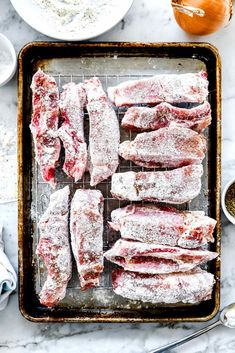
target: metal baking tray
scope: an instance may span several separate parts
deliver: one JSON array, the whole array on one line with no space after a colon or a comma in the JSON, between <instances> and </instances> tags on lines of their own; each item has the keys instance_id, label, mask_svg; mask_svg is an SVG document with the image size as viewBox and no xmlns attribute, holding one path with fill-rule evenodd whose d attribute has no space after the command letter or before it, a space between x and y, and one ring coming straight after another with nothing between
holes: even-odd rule
<instances>
[{"instance_id":1,"label":"metal baking tray","mask_svg":"<svg viewBox=\"0 0 235 353\"><path fill-rule=\"evenodd\" d=\"M209 44L205 43L67 43L35 42L26 45L21 51L19 57L18 106L18 136L19 186L19 305L21 312L27 319L38 322L42 321L61 322L154 322L205 321L211 319L217 312L219 308L220 284L220 259L213 260L206 268L215 275L216 282L211 300L195 305L182 304L172 305L154 305L128 300L114 294L111 281L112 264L105 262L105 270L101 277L100 287L84 292L80 290L75 265L72 278L69 283L66 297L56 308L50 309L39 304L38 294L45 280L46 272L44 265L34 254L39 237L37 226L38 220L47 207L50 194L54 191L41 178L36 164L29 126L32 111L30 83L33 75L39 67L55 77L60 88L69 81L80 82L95 75L100 78L105 89L122 81L151 76L158 73L172 73L195 72L202 69L207 71L209 82L209 99L212 109L212 123L205 133L208 141L208 152L204 161L204 175L202 179L202 189L200 195L190 203L180 206L181 209L202 210L218 221L215 231L215 242L208 246L210 250L220 252L220 184L221 164L220 160L221 132L221 65L217 50ZM107 222L113 209L128 204L114 199L110 193L110 179L97 185L105 197L104 226L104 250L108 249L120 235L108 228ZM89 188L89 175L85 174L83 180L75 183L58 168L56 176L58 182L57 189L69 184L72 196L77 188ZM119 171L142 170L131 162L120 160ZM121 128L121 140L133 139L135 134ZM115 110L120 121L125 112L124 108ZM89 129L87 114L85 120L85 130L87 138Z\"/></svg>"}]
</instances>

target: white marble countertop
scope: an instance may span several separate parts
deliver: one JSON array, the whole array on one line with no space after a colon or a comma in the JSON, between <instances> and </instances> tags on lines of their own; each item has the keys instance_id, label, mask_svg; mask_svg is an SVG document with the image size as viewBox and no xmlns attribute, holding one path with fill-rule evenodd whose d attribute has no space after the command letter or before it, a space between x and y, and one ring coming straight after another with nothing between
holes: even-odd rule
<instances>
[{"instance_id":1,"label":"white marble countertop","mask_svg":"<svg viewBox=\"0 0 235 353\"><path fill-rule=\"evenodd\" d=\"M206 325L197 323L191 324L162 325L158 324L47 324L36 324L26 321L21 315L18 309L17 294L13 294L8 306L0 315L0 352L23 353L34 352L39 353L68 352L131 353L142 353L188 334ZM199 38L186 35L175 23L170 6L170 1L142 0L135 0L134 5L125 19L109 32L97 38L98 41L145 41L149 42L168 41L207 41L213 44L218 48L222 58L223 90L223 113L222 174L223 186L231 177L235 176L235 129L234 116L235 92L235 45L234 41L235 25L235 17L228 27L213 35ZM222 275L221 306L231 302L235 300L235 262L234 258L235 240L235 227L223 218L222 249ZM29 41L50 39L38 33L28 26L16 13L8 0L1 0L0 5L0 31L11 39L17 51ZM212 353L235 353L235 336L232 330L221 327L191 342L175 351L193 353L205 352ZM4 238L6 246L6 251L16 269L17 267L17 206L14 202L9 204L0 205L0 221L4 226ZM16 77L9 83L0 89L0 123L12 132L16 131L17 107L17 85Z\"/></svg>"}]
</instances>

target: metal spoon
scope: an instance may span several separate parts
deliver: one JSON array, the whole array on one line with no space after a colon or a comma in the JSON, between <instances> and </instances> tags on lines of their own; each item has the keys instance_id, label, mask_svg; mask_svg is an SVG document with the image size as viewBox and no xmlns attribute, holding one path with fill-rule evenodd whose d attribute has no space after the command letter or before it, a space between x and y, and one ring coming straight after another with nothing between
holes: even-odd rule
<instances>
[{"instance_id":1,"label":"metal spoon","mask_svg":"<svg viewBox=\"0 0 235 353\"><path fill-rule=\"evenodd\" d=\"M149 353L163 353L173 348L175 348L189 341L194 338L199 336L203 334L220 325L223 325L230 328L235 328L235 303L232 303L224 308L220 313L219 320L206 327L187 336L181 339L170 344L166 345L154 350L149 351Z\"/></svg>"}]
</instances>

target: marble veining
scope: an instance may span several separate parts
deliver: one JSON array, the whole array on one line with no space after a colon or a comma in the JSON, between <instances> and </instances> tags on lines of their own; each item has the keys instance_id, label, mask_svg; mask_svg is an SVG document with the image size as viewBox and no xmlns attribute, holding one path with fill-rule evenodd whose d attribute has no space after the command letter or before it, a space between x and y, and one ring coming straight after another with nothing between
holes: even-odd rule
<instances>
[{"instance_id":1,"label":"marble veining","mask_svg":"<svg viewBox=\"0 0 235 353\"><path fill-rule=\"evenodd\" d=\"M24 319L19 312L16 293L11 298L7 309L0 313L0 352L21 353L38 352L58 353L68 351L72 353L78 352L91 353L143 353L184 336L206 325L205 323L165 325L155 324L61 324L34 324ZM145 41L149 42L168 41L207 41L213 44L219 49L222 60L223 105L222 110L223 141L222 148L222 179L223 185L231 178L235 176L235 119L234 114L235 92L235 46L234 42L235 18L231 21L230 25L215 34L201 38L185 34L175 23L169 1L143 0L135 0L133 7L123 20L117 26L107 33L95 39L99 41ZM235 240L235 227L222 217L222 276L221 307L235 300L235 262L234 258ZM51 39L35 31L20 18L11 5L9 0L1 0L0 5L0 31L11 39L17 51L29 41ZM221 327L181 347L173 352L202 353L235 353L235 336L232 330ZM17 203L12 204L0 205L0 220L4 225L4 236L6 251L16 269L17 267ZM5 126L13 132L16 130L17 110L17 89L16 76L14 79L4 87L0 88L0 124Z\"/></svg>"}]
</instances>

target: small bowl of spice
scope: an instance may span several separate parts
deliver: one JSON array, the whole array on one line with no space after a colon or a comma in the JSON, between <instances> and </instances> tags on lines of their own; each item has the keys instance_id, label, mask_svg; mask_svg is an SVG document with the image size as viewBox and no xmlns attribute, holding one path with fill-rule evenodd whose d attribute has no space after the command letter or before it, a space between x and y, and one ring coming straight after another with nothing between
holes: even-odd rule
<instances>
[{"instance_id":1,"label":"small bowl of spice","mask_svg":"<svg viewBox=\"0 0 235 353\"><path fill-rule=\"evenodd\" d=\"M228 219L232 224L235 224L235 179L231 179L226 185L223 191L222 196L222 208L224 212L224 213Z\"/></svg>"},{"instance_id":2,"label":"small bowl of spice","mask_svg":"<svg viewBox=\"0 0 235 353\"><path fill-rule=\"evenodd\" d=\"M12 44L8 38L0 32L0 87L4 85L8 82L9 82L15 73L17 65L17 62L15 50Z\"/></svg>"}]
</instances>

